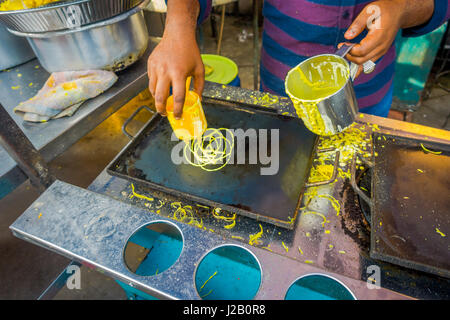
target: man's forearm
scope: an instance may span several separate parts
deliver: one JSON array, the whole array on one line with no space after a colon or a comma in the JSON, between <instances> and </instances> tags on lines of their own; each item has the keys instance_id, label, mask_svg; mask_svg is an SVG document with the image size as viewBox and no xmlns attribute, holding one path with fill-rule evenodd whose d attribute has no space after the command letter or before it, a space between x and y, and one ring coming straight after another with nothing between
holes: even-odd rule
<instances>
[{"instance_id":1,"label":"man's forearm","mask_svg":"<svg viewBox=\"0 0 450 320\"><path fill-rule=\"evenodd\" d=\"M432 17L434 10L434 0L393 0L395 1L399 1L403 3L404 9L401 23L400 27L403 29L417 26L425 23Z\"/></svg>"},{"instance_id":2,"label":"man's forearm","mask_svg":"<svg viewBox=\"0 0 450 320\"><path fill-rule=\"evenodd\" d=\"M197 19L200 11L200 6L198 0L167 0L167 15L166 24L165 28L164 35L174 33L183 33L178 36L191 37L195 37L195 32L197 23Z\"/></svg>"}]
</instances>

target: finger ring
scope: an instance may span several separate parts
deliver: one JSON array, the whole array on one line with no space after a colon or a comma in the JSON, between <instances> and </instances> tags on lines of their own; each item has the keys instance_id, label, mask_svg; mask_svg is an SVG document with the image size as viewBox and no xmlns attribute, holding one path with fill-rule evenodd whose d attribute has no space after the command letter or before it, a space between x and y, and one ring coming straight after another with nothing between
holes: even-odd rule
<instances>
[{"instance_id":1,"label":"finger ring","mask_svg":"<svg viewBox=\"0 0 450 320\"><path fill-rule=\"evenodd\" d=\"M374 71L376 65L373 61L369 60L363 64L363 72L366 74L368 74Z\"/></svg>"}]
</instances>

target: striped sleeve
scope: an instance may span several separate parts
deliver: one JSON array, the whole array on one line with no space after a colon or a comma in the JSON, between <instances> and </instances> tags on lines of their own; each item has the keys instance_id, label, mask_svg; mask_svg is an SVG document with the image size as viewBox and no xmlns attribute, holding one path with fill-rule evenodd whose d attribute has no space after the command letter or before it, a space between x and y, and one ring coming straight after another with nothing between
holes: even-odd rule
<instances>
[{"instance_id":1,"label":"striped sleeve","mask_svg":"<svg viewBox=\"0 0 450 320\"><path fill-rule=\"evenodd\" d=\"M200 10L199 15L197 21L197 25L199 25L204 22L209 15L210 15L212 4L212 0L198 0L200 6ZM167 6L167 1L169 0L165 0Z\"/></svg>"},{"instance_id":2,"label":"striped sleeve","mask_svg":"<svg viewBox=\"0 0 450 320\"><path fill-rule=\"evenodd\" d=\"M421 25L411 28L403 29L402 35L406 37L414 37L423 35L433 31L434 30L450 19L450 0L434 0L434 12L432 16L429 21Z\"/></svg>"},{"instance_id":3,"label":"striped sleeve","mask_svg":"<svg viewBox=\"0 0 450 320\"><path fill-rule=\"evenodd\" d=\"M200 5L200 11L197 23L199 25L206 20L206 18L210 15L212 4L212 0L198 0Z\"/></svg>"}]
</instances>

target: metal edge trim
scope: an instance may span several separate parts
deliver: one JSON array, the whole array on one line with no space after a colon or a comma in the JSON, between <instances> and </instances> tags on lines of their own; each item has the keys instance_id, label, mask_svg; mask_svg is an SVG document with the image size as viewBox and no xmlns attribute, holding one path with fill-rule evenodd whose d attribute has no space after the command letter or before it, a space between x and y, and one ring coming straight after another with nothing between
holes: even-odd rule
<instances>
[{"instance_id":1,"label":"metal edge trim","mask_svg":"<svg viewBox=\"0 0 450 320\"><path fill-rule=\"evenodd\" d=\"M11 225L10 228L14 235L19 238L61 255L72 260L77 261L81 263L87 263L101 270L105 271L105 273L115 279L118 279L128 284L129 284L136 280L129 277L124 274L114 272L114 270L100 265L94 261L87 259L63 248L57 247L50 242L36 237L36 236L24 233ZM166 299L174 300L178 300L177 298L160 291L152 287L146 286L142 284L138 286L143 288L141 289L155 294ZM131 273L127 267L126 271ZM132 287L135 287L133 283Z\"/></svg>"}]
</instances>

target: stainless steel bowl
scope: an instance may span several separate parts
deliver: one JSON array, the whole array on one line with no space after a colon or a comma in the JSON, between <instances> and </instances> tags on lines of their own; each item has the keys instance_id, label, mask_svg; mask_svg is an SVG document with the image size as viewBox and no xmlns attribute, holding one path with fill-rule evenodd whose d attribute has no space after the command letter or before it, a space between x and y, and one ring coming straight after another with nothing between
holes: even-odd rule
<instances>
[{"instance_id":1,"label":"stainless steel bowl","mask_svg":"<svg viewBox=\"0 0 450 320\"><path fill-rule=\"evenodd\" d=\"M121 14L141 4L144 0L70 0L68 1L60 1L37 8L11 11L0 11L0 22L4 24L8 29L21 32L30 33L48 32L62 30L73 29L101 21ZM7 0L0 0L1 3Z\"/></svg>"},{"instance_id":2,"label":"stainless steel bowl","mask_svg":"<svg viewBox=\"0 0 450 320\"><path fill-rule=\"evenodd\" d=\"M26 62L34 58L35 54L26 40L22 38L16 36L12 34L4 27L0 25L0 71L13 67Z\"/></svg>"},{"instance_id":3,"label":"stainless steel bowl","mask_svg":"<svg viewBox=\"0 0 450 320\"><path fill-rule=\"evenodd\" d=\"M138 7L113 18L74 30L51 32L35 34L31 33L23 33L10 30L13 34L27 38L41 64L48 72L85 70L90 69L101 69L115 71L124 69L139 59L146 50L148 43L148 33L142 10Z\"/></svg>"}]
</instances>

